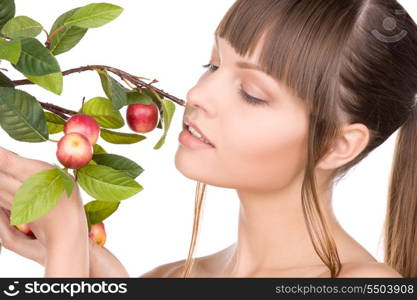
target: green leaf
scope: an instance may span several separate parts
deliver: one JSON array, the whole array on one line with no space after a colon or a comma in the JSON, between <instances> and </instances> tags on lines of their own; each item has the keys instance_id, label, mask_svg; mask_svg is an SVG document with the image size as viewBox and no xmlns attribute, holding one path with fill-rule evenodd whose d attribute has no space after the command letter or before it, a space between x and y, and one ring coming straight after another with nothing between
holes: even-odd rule
<instances>
[{"instance_id":1,"label":"green leaf","mask_svg":"<svg viewBox=\"0 0 417 300\"><path fill-rule=\"evenodd\" d=\"M86 164L91 165L98 165L94 160L91 160Z\"/></svg>"},{"instance_id":2,"label":"green leaf","mask_svg":"<svg viewBox=\"0 0 417 300\"><path fill-rule=\"evenodd\" d=\"M48 130L49 134L53 134L61 132L64 130L64 126L66 121L59 116L55 114L50 112L44 111L45 118L47 122Z\"/></svg>"},{"instance_id":3,"label":"green leaf","mask_svg":"<svg viewBox=\"0 0 417 300\"><path fill-rule=\"evenodd\" d=\"M146 139L146 136L136 134L115 132L105 129L101 129L100 132L100 136L106 141L110 143L117 144L131 144L136 143L145 139Z\"/></svg>"},{"instance_id":4,"label":"green leaf","mask_svg":"<svg viewBox=\"0 0 417 300\"><path fill-rule=\"evenodd\" d=\"M120 202L112 202L95 200L88 203L84 205L84 207L88 220L91 225L99 223L105 220L106 219L116 211L120 204Z\"/></svg>"},{"instance_id":5,"label":"green leaf","mask_svg":"<svg viewBox=\"0 0 417 300\"><path fill-rule=\"evenodd\" d=\"M154 147L155 150L161 148L165 141L165 139L171 123L173 115L174 115L176 106L175 105L172 101L165 99L164 98L162 104L163 114L164 132L162 136L155 146Z\"/></svg>"},{"instance_id":6,"label":"green leaf","mask_svg":"<svg viewBox=\"0 0 417 300\"><path fill-rule=\"evenodd\" d=\"M56 72L58 73L52 73L47 75L39 76L31 76L24 74L23 75L31 81L36 84L58 95L61 95L63 88L63 76L61 72Z\"/></svg>"},{"instance_id":7,"label":"green leaf","mask_svg":"<svg viewBox=\"0 0 417 300\"><path fill-rule=\"evenodd\" d=\"M91 196L102 201L118 201L126 199L140 192L143 188L142 186L124 173L113 169L109 167L100 165L87 165L77 170L77 177L79 185Z\"/></svg>"},{"instance_id":8,"label":"green leaf","mask_svg":"<svg viewBox=\"0 0 417 300\"><path fill-rule=\"evenodd\" d=\"M52 54L57 55L61 54L70 50L79 43L89 29L82 28L75 26L66 27L60 31L52 38L50 48ZM78 8L76 8L66 12L57 18L52 27L49 34L52 34L55 30L64 25L65 21L71 17Z\"/></svg>"},{"instance_id":9,"label":"green leaf","mask_svg":"<svg viewBox=\"0 0 417 300\"><path fill-rule=\"evenodd\" d=\"M100 145L96 143L97 144L93 145L93 154L96 154L107 153Z\"/></svg>"},{"instance_id":10,"label":"green leaf","mask_svg":"<svg viewBox=\"0 0 417 300\"><path fill-rule=\"evenodd\" d=\"M62 177L64 188L66 192L68 197L70 197L73 191L74 186L75 184L73 179L66 170L59 168L58 169L60 172Z\"/></svg>"},{"instance_id":11,"label":"green leaf","mask_svg":"<svg viewBox=\"0 0 417 300\"><path fill-rule=\"evenodd\" d=\"M135 162L125 157L119 155L102 153L103 154L94 154L92 159L100 165L104 165L123 172L128 176L134 179L138 176L145 170L141 167Z\"/></svg>"},{"instance_id":12,"label":"green leaf","mask_svg":"<svg viewBox=\"0 0 417 300\"><path fill-rule=\"evenodd\" d=\"M108 23L118 17L122 12L123 8L119 6L107 3L92 3L76 10L74 14L67 20L63 23L68 26L78 26L84 28L94 28L99 27Z\"/></svg>"},{"instance_id":13,"label":"green leaf","mask_svg":"<svg viewBox=\"0 0 417 300\"><path fill-rule=\"evenodd\" d=\"M11 19L2 27L1 32L4 35L13 39L29 37L36 37L41 33L43 28L41 24L30 18L26 16L18 16Z\"/></svg>"},{"instance_id":14,"label":"green leaf","mask_svg":"<svg viewBox=\"0 0 417 300\"><path fill-rule=\"evenodd\" d=\"M0 28L12 18L14 17L15 13L15 5L14 0L1 0L0 3Z\"/></svg>"},{"instance_id":15,"label":"green leaf","mask_svg":"<svg viewBox=\"0 0 417 300\"><path fill-rule=\"evenodd\" d=\"M157 127L158 129L162 129L163 114L163 110L162 106L161 101L149 88L145 88L143 89L142 90L142 94L146 95L148 98L152 99L152 100L158 107L159 112L161 117L159 119Z\"/></svg>"},{"instance_id":16,"label":"green leaf","mask_svg":"<svg viewBox=\"0 0 417 300\"><path fill-rule=\"evenodd\" d=\"M82 113L87 114L91 116L98 122L101 127L107 128L111 128L115 129L123 127L125 123L120 111L114 110L112 106L112 102L108 99L103 97L95 97L85 102L82 109Z\"/></svg>"},{"instance_id":17,"label":"green leaf","mask_svg":"<svg viewBox=\"0 0 417 300\"><path fill-rule=\"evenodd\" d=\"M66 121L63 118L56 114L46 111L45 112L45 117L48 122L51 122L56 124L60 124L64 125Z\"/></svg>"},{"instance_id":18,"label":"green leaf","mask_svg":"<svg viewBox=\"0 0 417 300\"><path fill-rule=\"evenodd\" d=\"M161 107L161 102L160 98L163 97L156 92L155 92L156 94L153 93L150 89L151 88L142 88L142 93L143 93L149 97L157 104L160 109ZM158 97L159 95L159 99Z\"/></svg>"},{"instance_id":19,"label":"green leaf","mask_svg":"<svg viewBox=\"0 0 417 300\"><path fill-rule=\"evenodd\" d=\"M20 40L12 41L6 41L2 39L0 39L0 59L4 59L12 63L17 63L20 57L21 53L21 42Z\"/></svg>"},{"instance_id":20,"label":"green leaf","mask_svg":"<svg viewBox=\"0 0 417 300\"><path fill-rule=\"evenodd\" d=\"M23 91L8 87L0 87L0 125L11 137L18 141L31 142L42 142L48 140L49 137L47 124L42 107L36 99L35 97Z\"/></svg>"},{"instance_id":21,"label":"green leaf","mask_svg":"<svg viewBox=\"0 0 417 300\"><path fill-rule=\"evenodd\" d=\"M13 66L19 71L24 74L31 76L41 76L53 73L56 73L61 71L58 63L56 59L47 48L44 47L41 42L34 38L25 38L21 40L21 44L22 48L20 57L18 62Z\"/></svg>"},{"instance_id":22,"label":"green leaf","mask_svg":"<svg viewBox=\"0 0 417 300\"><path fill-rule=\"evenodd\" d=\"M0 72L0 87L14 87L14 83L2 72Z\"/></svg>"},{"instance_id":23,"label":"green leaf","mask_svg":"<svg viewBox=\"0 0 417 300\"><path fill-rule=\"evenodd\" d=\"M31 176L26 180L22 184L14 195L11 211L11 225L15 225L28 223L38 219L53 209L60 199L64 191L63 177L61 171L56 168L52 168L37 173Z\"/></svg>"},{"instance_id":24,"label":"green leaf","mask_svg":"<svg viewBox=\"0 0 417 300\"><path fill-rule=\"evenodd\" d=\"M114 110L118 110L127 104L127 89L117 81L107 74L107 72L102 70L97 70L98 74L99 74L103 89L107 97L112 101L112 105Z\"/></svg>"},{"instance_id":25,"label":"green leaf","mask_svg":"<svg viewBox=\"0 0 417 300\"><path fill-rule=\"evenodd\" d=\"M137 91L129 91L127 94L127 103L128 105L133 104L142 104L149 105L153 103L154 102L150 96L145 93L141 93Z\"/></svg>"}]
</instances>

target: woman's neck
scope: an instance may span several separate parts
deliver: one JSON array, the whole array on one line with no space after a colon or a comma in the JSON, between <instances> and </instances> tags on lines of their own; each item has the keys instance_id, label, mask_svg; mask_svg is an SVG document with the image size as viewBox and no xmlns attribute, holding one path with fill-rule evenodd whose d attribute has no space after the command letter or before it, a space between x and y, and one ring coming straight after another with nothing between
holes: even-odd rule
<instances>
[{"instance_id":1,"label":"woman's neck","mask_svg":"<svg viewBox=\"0 0 417 300\"><path fill-rule=\"evenodd\" d=\"M302 209L300 192L301 188L301 178L283 189L264 193L256 193L246 190L237 190L240 201L239 221L237 242L230 248L228 261L225 265L224 273L234 277L249 276L260 270L276 270L323 264L315 251L307 229ZM319 191L319 197L323 204L324 212L327 216L331 232L339 232L343 231L334 216L331 206L331 190Z\"/></svg>"}]
</instances>

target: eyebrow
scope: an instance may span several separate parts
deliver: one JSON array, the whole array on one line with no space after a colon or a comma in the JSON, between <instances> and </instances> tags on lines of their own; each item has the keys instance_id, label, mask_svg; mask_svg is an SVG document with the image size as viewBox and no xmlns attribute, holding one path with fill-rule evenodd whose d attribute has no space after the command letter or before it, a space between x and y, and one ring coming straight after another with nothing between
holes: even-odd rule
<instances>
[{"instance_id":1,"label":"eyebrow","mask_svg":"<svg viewBox=\"0 0 417 300\"><path fill-rule=\"evenodd\" d=\"M250 63L242 61L240 61L236 63L237 66L241 68L247 69L251 69L259 71L264 72L262 68L258 65L257 65Z\"/></svg>"}]
</instances>

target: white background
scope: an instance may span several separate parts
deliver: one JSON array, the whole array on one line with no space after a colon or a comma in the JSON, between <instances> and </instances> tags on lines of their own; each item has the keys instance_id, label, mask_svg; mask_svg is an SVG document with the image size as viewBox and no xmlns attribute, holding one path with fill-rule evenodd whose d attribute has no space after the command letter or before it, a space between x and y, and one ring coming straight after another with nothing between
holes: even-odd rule
<instances>
[{"instance_id":1,"label":"white background","mask_svg":"<svg viewBox=\"0 0 417 300\"><path fill-rule=\"evenodd\" d=\"M213 40L213 34L217 24L234 1L230 0L213 1L165 0L142 1L112 0L108 2L124 7L124 12L116 20L100 28L90 29L79 44L70 51L57 57L62 70L90 64L106 64L139 76L159 79L157 86L182 99L203 72L202 65L208 62ZM116 153L133 159L146 170L136 179L145 189L134 197L123 201L117 212L105 221L107 236L106 246L121 260L132 277L136 277L159 265L186 258L191 237L196 183L185 177L175 168L174 157L182 124L183 107L178 105L166 142L160 150L152 149L162 133L159 129L148 134L145 141L131 145L112 145L99 138L99 143L110 153ZM335 212L340 222L350 234L381 262L383 257L381 238L385 210L389 171L391 165L396 132L389 139L352 170L335 188L333 198ZM236 237L239 201L234 190L207 186L207 191L197 248L196 256L203 256L220 250L234 242ZM77 111L84 96L88 99L97 96L104 96L97 73L90 71L64 77L64 93L58 96L35 86L18 87L37 97L40 101L53 103ZM49 31L56 17L68 10L94 2L80 0L64 1L49 0L35 1L16 0L17 15L26 15L38 21ZM24 143L15 141L0 128L0 145L23 156L46 161L50 163L58 163L55 155L56 143ZM3 248L0 258L0 277L43 277L43 267ZM417 21L417 2L410 0L399 1ZM1 67L10 69L8 75L13 79L23 79L20 75L4 61ZM83 190L83 199L85 203L92 200ZM42 32L38 38L43 42L46 36ZM129 132L127 125L119 131ZM58 140L62 133L50 137ZM126 107L121 110L124 116Z\"/></svg>"}]
</instances>

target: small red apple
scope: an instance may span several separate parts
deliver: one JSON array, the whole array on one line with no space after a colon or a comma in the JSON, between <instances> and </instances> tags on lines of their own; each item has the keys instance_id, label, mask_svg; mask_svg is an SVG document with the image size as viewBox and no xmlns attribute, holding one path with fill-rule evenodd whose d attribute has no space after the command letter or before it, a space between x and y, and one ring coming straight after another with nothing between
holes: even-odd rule
<instances>
[{"instance_id":1,"label":"small red apple","mask_svg":"<svg viewBox=\"0 0 417 300\"><path fill-rule=\"evenodd\" d=\"M103 221L99 223L91 225L91 229L89 233L89 238L90 238L98 245L102 246L105 244L106 240L106 233Z\"/></svg>"},{"instance_id":2,"label":"small red apple","mask_svg":"<svg viewBox=\"0 0 417 300\"><path fill-rule=\"evenodd\" d=\"M66 134L74 132L80 133L87 137L92 146L96 143L99 136L100 131L100 127L94 118L88 115L84 114L76 114L71 117L64 125L64 133Z\"/></svg>"},{"instance_id":3,"label":"small red apple","mask_svg":"<svg viewBox=\"0 0 417 300\"><path fill-rule=\"evenodd\" d=\"M72 169L76 169L80 168L84 166L92 159L93 153L93 148L91 144L87 138L83 135L79 133L74 132L65 135L60 139L57 145L57 150L56 154L59 161L67 168Z\"/></svg>"},{"instance_id":4,"label":"small red apple","mask_svg":"<svg viewBox=\"0 0 417 300\"><path fill-rule=\"evenodd\" d=\"M34 235L28 224L18 224L20 225L15 225L16 228L23 233L29 236L33 236L34 238Z\"/></svg>"},{"instance_id":5,"label":"small red apple","mask_svg":"<svg viewBox=\"0 0 417 300\"><path fill-rule=\"evenodd\" d=\"M159 113L158 106L154 103L148 105L146 104L140 104L130 104L127 109L126 116L127 123L131 130L140 133L146 133L151 131L156 128L159 120L158 119Z\"/></svg>"}]
</instances>

